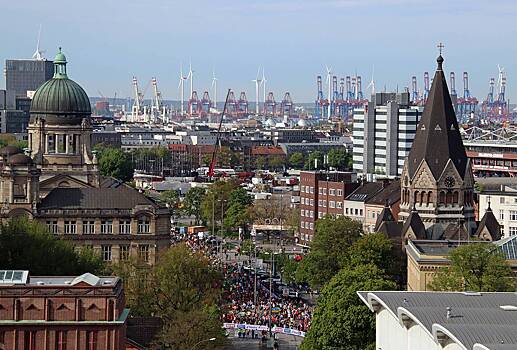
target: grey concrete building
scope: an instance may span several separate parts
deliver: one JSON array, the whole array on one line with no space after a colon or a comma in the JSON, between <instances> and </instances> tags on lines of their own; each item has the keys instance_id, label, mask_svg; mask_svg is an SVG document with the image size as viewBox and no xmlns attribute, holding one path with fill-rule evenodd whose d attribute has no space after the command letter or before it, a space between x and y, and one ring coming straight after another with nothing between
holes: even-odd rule
<instances>
[{"instance_id":1,"label":"grey concrete building","mask_svg":"<svg viewBox=\"0 0 517 350\"><path fill-rule=\"evenodd\" d=\"M402 172L404 161L410 150L415 134L417 125L423 112L423 107L412 105L410 101L408 91L400 94L392 93L378 93L372 97L366 108L359 108L354 110L353 115L353 170L370 178L375 174L380 174L390 176L399 176Z\"/></svg>"}]
</instances>

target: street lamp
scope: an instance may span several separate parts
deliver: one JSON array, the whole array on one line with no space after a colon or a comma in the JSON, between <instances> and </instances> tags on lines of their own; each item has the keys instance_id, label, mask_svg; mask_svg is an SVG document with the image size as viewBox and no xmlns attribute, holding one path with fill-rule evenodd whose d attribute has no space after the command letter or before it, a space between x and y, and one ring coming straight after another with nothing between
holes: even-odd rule
<instances>
[{"instance_id":1,"label":"street lamp","mask_svg":"<svg viewBox=\"0 0 517 350\"><path fill-rule=\"evenodd\" d=\"M217 339L214 337L212 338L211 338L200 341L194 345L191 349L192 350L194 350L197 346L198 345L202 343L211 341L215 341Z\"/></svg>"}]
</instances>

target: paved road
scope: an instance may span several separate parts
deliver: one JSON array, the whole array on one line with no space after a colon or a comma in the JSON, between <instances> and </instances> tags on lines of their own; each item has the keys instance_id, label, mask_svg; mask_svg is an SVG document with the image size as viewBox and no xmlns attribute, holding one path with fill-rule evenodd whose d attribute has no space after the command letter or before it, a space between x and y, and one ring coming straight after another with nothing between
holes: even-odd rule
<instances>
[{"instance_id":1,"label":"paved road","mask_svg":"<svg viewBox=\"0 0 517 350\"><path fill-rule=\"evenodd\" d=\"M226 350L267 350L264 344L259 340L248 339L238 338L230 338L231 343ZM279 344L279 350L297 350L301 344L302 338L298 337L283 335L277 335L278 340Z\"/></svg>"}]
</instances>

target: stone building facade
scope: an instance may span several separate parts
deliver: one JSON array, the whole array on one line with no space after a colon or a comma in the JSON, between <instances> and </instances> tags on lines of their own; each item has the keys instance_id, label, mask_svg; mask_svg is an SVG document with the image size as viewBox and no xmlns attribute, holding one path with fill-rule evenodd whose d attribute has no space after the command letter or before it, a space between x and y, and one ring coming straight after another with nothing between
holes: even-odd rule
<instances>
[{"instance_id":1,"label":"stone building facade","mask_svg":"<svg viewBox=\"0 0 517 350\"><path fill-rule=\"evenodd\" d=\"M29 151L25 155L20 149L10 146L0 149L0 218L5 219L22 216L37 220L48 227L50 232L72 241L76 245L81 247L88 246L99 252L106 262L137 258L148 264L154 264L160 252L170 246L170 213L166 207L153 201L140 192L112 178L101 177L97 160L91 148L92 127L90 121L91 109L88 97L80 86L68 78L66 70L66 58L60 50L54 61L55 69L53 78L42 85L35 93L32 101L29 131Z\"/></svg>"}]
</instances>

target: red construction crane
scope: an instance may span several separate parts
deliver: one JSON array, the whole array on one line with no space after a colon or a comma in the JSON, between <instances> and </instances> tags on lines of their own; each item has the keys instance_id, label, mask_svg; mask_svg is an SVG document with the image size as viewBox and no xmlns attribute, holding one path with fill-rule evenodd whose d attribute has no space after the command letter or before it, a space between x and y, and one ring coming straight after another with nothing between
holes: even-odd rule
<instances>
[{"instance_id":1,"label":"red construction crane","mask_svg":"<svg viewBox=\"0 0 517 350\"><path fill-rule=\"evenodd\" d=\"M227 106L230 96L234 94L233 93L230 88L228 91L223 109L220 120L216 136L216 139L213 152L211 161L209 167L208 174L207 174L210 180L214 175L215 173L215 168L217 157L217 152L220 145L219 146L220 140L220 133L222 126L223 119L226 113Z\"/></svg>"}]
</instances>

